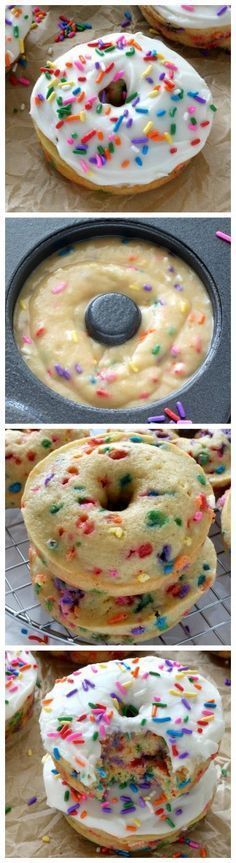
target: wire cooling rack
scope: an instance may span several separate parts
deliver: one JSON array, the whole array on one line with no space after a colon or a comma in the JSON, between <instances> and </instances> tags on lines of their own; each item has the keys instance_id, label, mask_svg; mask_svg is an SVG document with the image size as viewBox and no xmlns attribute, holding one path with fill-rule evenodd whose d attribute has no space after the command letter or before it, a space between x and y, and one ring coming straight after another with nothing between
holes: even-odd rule
<instances>
[{"instance_id":1,"label":"wire cooling rack","mask_svg":"<svg viewBox=\"0 0 236 863\"><path fill-rule=\"evenodd\" d=\"M29 543L23 520L19 510L6 510L6 613L13 619L28 628L35 629L42 636L48 635L53 641L70 645L88 643L98 645L98 641L89 637L89 642L85 639L73 638L69 631L46 614L39 603L31 583L28 560ZM231 644L230 635L230 554L224 548L220 531L220 517L217 511L215 521L211 528L210 535L215 547L217 555L217 577L213 587L206 593L179 624L155 640L156 645L227 645Z\"/></svg>"}]
</instances>

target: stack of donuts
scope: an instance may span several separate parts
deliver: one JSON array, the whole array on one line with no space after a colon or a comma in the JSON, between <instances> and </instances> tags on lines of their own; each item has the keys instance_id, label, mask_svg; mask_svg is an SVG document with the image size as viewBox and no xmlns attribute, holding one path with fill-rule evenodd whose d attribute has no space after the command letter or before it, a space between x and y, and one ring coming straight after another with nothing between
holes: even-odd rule
<instances>
[{"instance_id":1,"label":"stack of donuts","mask_svg":"<svg viewBox=\"0 0 236 863\"><path fill-rule=\"evenodd\" d=\"M139 434L134 432L112 431L97 437L86 437L63 446L34 467L28 478L22 500L22 510L30 542L30 566L32 580L40 602L54 618L63 623L74 636L99 642L115 644L132 643L160 635L175 624L214 582L216 570L216 554L208 535L213 516L214 497L211 485L201 466L174 444L166 443L150 434Z\"/></svg>"},{"instance_id":2,"label":"stack of donuts","mask_svg":"<svg viewBox=\"0 0 236 863\"><path fill-rule=\"evenodd\" d=\"M57 681L52 689L43 700L40 721L42 740L47 754L44 758L44 780L48 805L62 812L71 826L85 837L103 846L119 850L151 849L162 841L172 842L185 830L205 815L211 803L216 788L217 773L212 761L216 758L224 729L220 695L215 686L200 675L198 671L162 657L146 656L89 665Z\"/></svg>"},{"instance_id":3,"label":"stack of donuts","mask_svg":"<svg viewBox=\"0 0 236 863\"><path fill-rule=\"evenodd\" d=\"M23 729L28 720L32 714L34 705L35 691L38 675L38 666L33 655L30 651L21 650L17 651L7 650L5 654L5 736L8 744L14 740L16 733Z\"/></svg>"}]
</instances>

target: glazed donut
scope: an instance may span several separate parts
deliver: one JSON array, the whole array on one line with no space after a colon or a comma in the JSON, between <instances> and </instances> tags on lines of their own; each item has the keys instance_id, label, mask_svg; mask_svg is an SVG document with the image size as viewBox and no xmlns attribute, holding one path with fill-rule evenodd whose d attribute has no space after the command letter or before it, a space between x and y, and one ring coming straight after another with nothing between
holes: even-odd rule
<instances>
[{"instance_id":1,"label":"glazed donut","mask_svg":"<svg viewBox=\"0 0 236 863\"><path fill-rule=\"evenodd\" d=\"M231 41L231 6L202 5L194 4L196 5L185 6L176 4L169 6L141 6L141 11L149 24L166 38L185 45L196 47L202 49L219 48L230 49Z\"/></svg>"},{"instance_id":2,"label":"glazed donut","mask_svg":"<svg viewBox=\"0 0 236 863\"><path fill-rule=\"evenodd\" d=\"M21 356L34 375L55 392L76 402L106 409L140 406L166 397L185 385L202 364L209 351L213 330L213 311L208 291L195 270L181 258L155 242L119 237L99 238L95 237L60 249L46 259L31 273L19 295L14 312L14 334ZM118 303L123 305L119 321L120 327L124 327L123 319L127 308L136 327L135 331L124 330L122 343L106 343L106 326L114 326L112 338L117 329L117 314L106 313L107 304L113 308L114 294ZM105 318L105 334L88 330L86 314L94 303L99 306L98 323Z\"/></svg>"},{"instance_id":3,"label":"glazed donut","mask_svg":"<svg viewBox=\"0 0 236 863\"><path fill-rule=\"evenodd\" d=\"M169 181L203 148L211 129L215 109L207 84L187 61L157 39L151 39L141 33L133 35L121 33L108 35L74 47L54 61L47 61L42 74L34 86L31 99L31 114L37 135L47 158L67 178L88 188L118 193L147 191Z\"/></svg>"},{"instance_id":4,"label":"glazed donut","mask_svg":"<svg viewBox=\"0 0 236 863\"><path fill-rule=\"evenodd\" d=\"M231 489L229 489L220 500L217 501L217 506L221 505L220 506L221 510L221 529L224 543L226 548L231 548Z\"/></svg>"},{"instance_id":5,"label":"glazed donut","mask_svg":"<svg viewBox=\"0 0 236 863\"><path fill-rule=\"evenodd\" d=\"M15 651L7 650L5 654L5 733L7 741L13 738L15 733L22 729L31 715L33 709L35 689L38 675L38 666L33 655L28 651L23 650Z\"/></svg>"},{"instance_id":6,"label":"glazed donut","mask_svg":"<svg viewBox=\"0 0 236 863\"><path fill-rule=\"evenodd\" d=\"M217 688L197 672L176 661L147 655L140 657L86 666L57 681L52 689L42 701L42 711L40 715L40 727L43 745L63 779L75 790L103 801L115 781L122 787L150 778L159 784L166 797L171 800L188 791L195 785L217 755L224 728L221 699Z\"/></svg>"},{"instance_id":7,"label":"glazed donut","mask_svg":"<svg viewBox=\"0 0 236 863\"><path fill-rule=\"evenodd\" d=\"M86 435L85 429L81 430L65 429L49 429L45 427L41 429L8 429L5 433L5 483L6 509L13 507L20 507L21 499L23 493L26 480L32 468L40 461L51 451L72 440L77 439Z\"/></svg>"},{"instance_id":8,"label":"glazed donut","mask_svg":"<svg viewBox=\"0 0 236 863\"><path fill-rule=\"evenodd\" d=\"M211 431L210 429L197 432L195 436L191 439L183 438L179 437L176 442L178 447L191 456L203 469L214 489L230 486L231 478L231 435L230 430L217 428Z\"/></svg>"},{"instance_id":9,"label":"glazed donut","mask_svg":"<svg viewBox=\"0 0 236 863\"><path fill-rule=\"evenodd\" d=\"M30 569L32 581L39 601L50 615L66 627L74 636L89 640L101 641L113 644L135 644L161 635L178 622L214 583L216 571L216 554L212 543L208 538L203 546L195 563L187 567L177 575L173 572L165 576L164 585L157 590L130 596L110 596L106 593L95 590L85 591L67 584L57 577L53 577L34 549L30 547ZM83 662L84 654L80 654Z\"/></svg>"},{"instance_id":10,"label":"glazed donut","mask_svg":"<svg viewBox=\"0 0 236 863\"><path fill-rule=\"evenodd\" d=\"M116 851L154 850L161 843L172 843L186 830L206 815L216 791L217 779L217 770L212 764L189 793L180 795L173 805L166 799L160 786L150 779L140 783L133 783L123 790L116 782L107 794L106 803L81 795L68 785L58 772L51 757L46 755L43 759L43 777L48 806L63 813L70 826L83 836L100 846L111 848Z\"/></svg>"},{"instance_id":11,"label":"glazed donut","mask_svg":"<svg viewBox=\"0 0 236 863\"><path fill-rule=\"evenodd\" d=\"M189 564L195 561L207 536L213 515L212 505L213 499L212 488L203 471L193 460L174 445L159 442L150 435L139 435L122 432L115 432L102 436L73 442L52 453L34 468L27 480L22 501L22 511L29 538L52 574L80 589L106 591L112 596L130 595L159 589L168 573L178 574Z\"/></svg>"},{"instance_id":12,"label":"glazed donut","mask_svg":"<svg viewBox=\"0 0 236 863\"><path fill-rule=\"evenodd\" d=\"M24 55L24 41L25 37L31 28L33 18L32 14L32 10L29 5L21 6L16 6L12 5L6 7L5 22L5 63L6 71L10 69L20 55Z\"/></svg>"}]
</instances>

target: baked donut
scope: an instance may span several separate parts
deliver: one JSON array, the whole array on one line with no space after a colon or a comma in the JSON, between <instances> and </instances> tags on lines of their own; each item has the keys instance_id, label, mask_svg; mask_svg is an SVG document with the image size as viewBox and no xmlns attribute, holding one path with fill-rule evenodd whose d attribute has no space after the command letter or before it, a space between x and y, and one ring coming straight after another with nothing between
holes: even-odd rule
<instances>
[{"instance_id":1,"label":"baked donut","mask_svg":"<svg viewBox=\"0 0 236 863\"><path fill-rule=\"evenodd\" d=\"M230 430L217 428L213 430L207 429L197 432L195 436L191 439L183 438L179 437L176 442L177 446L194 458L197 463L201 466L214 488L227 487L231 481L231 434Z\"/></svg>"},{"instance_id":2,"label":"baked donut","mask_svg":"<svg viewBox=\"0 0 236 863\"><path fill-rule=\"evenodd\" d=\"M124 650L120 651L119 650L111 651L113 650L105 651L92 649L94 650L58 650L54 651L53 656L53 660L64 660L74 664L78 667L84 667L85 664L92 664L98 662L106 662L112 659L123 659L130 654L129 652ZM52 652L50 649L49 654L52 658Z\"/></svg>"},{"instance_id":3,"label":"baked donut","mask_svg":"<svg viewBox=\"0 0 236 863\"><path fill-rule=\"evenodd\" d=\"M16 507L20 507L21 499L23 493L26 480L33 466L43 459L49 452L72 440L82 437L86 434L86 430L62 429L58 428L54 429L44 427L41 429L8 429L5 433L5 484L6 508Z\"/></svg>"},{"instance_id":4,"label":"baked donut","mask_svg":"<svg viewBox=\"0 0 236 863\"><path fill-rule=\"evenodd\" d=\"M185 5L173 4L169 6L162 5L158 6L140 6L141 10L144 16L151 26L166 38L182 44L202 49L221 48L230 49L231 41L231 8L229 5L225 6L209 5Z\"/></svg>"},{"instance_id":5,"label":"baked donut","mask_svg":"<svg viewBox=\"0 0 236 863\"><path fill-rule=\"evenodd\" d=\"M65 626L74 637L101 642L108 644L135 644L161 635L177 623L214 583L216 572L216 555L213 543L208 538L203 546L195 563L188 565L178 574L165 575L164 585L157 590L130 596L111 596L107 593L94 590L86 591L73 587L51 574L34 549L30 547L30 569L32 581L39 601L51 616ZM84 663L84 652L80 657Z\"/></svg>"},{"instance_id":6,"label":"baked donut","mask_svg":"<svg viewBox=\"0 0 236 863\"><path fill-rule=\"evenodd\" d=\"M10 6L6 6L5 13L5 63L6 71L8 71L19 57L19 56L24 54L24 40L31 27L33 18L31 6L27 5L19 6L12 5Z\"/></svg>"},{"instance_id":7,"label":"baked donut","mask_svg":"<svg viewBox=\"0 0 236 863\"><path fill-rule=\"evenodd\" d=\"M134 407L161 400L185 386L203 363L210 349L214 322L212 304L208 291L196 271L184 260L156 242L122 237L96 237L59 248L54 254L47 257L30 274L18 296L14 311L14 335L22 358L34 375L55 392L80 404L87 404L104 409ZM90 313L96 325L90 329Z\"/></svg>"},{"instance_id":8,"label":"baked donut","mask_svg":"<svg viewBox=\"0 0 236 863\"><path fill-rule=\"evenodd\" d=\"M220 500L217 501L217 506L221 508L221 530L225 547L231 549L231 489L229 489Z\"/></svg>"},{"instance_id":9,"label":"baked donut","mask_svg":"<svg viewBox=\"0 0 236 863\"><path fill-rule=\"evenodd\" d=\"M116 851L154 851L159 844L172 843L187 830L207 814L212 802L217 787L217 772L215 766L211 765L190 792L181 795L171 804L166 798L160 786L149 778L143 782L132 783L123 789L116 782L107 794L105 803L75 791L58 772L51 757L46 755L43 759L43 777L48 806L63 813L69 825L81 835L100 846L110 848Z\"/></svg>"},{"instance_id":10,"label":"baked donut","mask_svg":"<svg viewBox=\"0 0 236 863\"><path fill-rule=\"evenodd\" d=\"M54 61L47 61L32 93L31 102L31 114L36 132L47 159L65 177L92 190L97 189L114 193L139 192L158 187L177 176L182 168L203 148L210 132L215 109L208 86L198 73L187 61L157 39L151 39L141 33L131 34L117 33L108 35L74 47Z\"/></svg>"},{"instance_id":11,"label":"baked donut","mask_svg":"<svg viewBox=\"0 0 236 863\"><path fill-rule=\"evenodd\" d=\"M146 656L95 664L73 672L67 677L57 680L53 688L42 700L42 709L39 720L43 746L53 760L55 768L66 783L81 794L87 794L90 798L105 801L115 781L122 788L129 787L131 783L141 783L148 779L159 785L166 798L177 804L179 795L188 792L200 779L217 755L224 728L221 700L218 689L195 670L164 657Z\"/></svg>"},{"instance_id":12,"label":"baked donut","mask_svg":"<svg viewBox=\"0 0 236 863\"><path fill-rule=\"evenodd\" d=\"M161 587L168 573L179 574L186 565L195 561L207 536L213 516L212 504L213 500L212 488L201 467L174 445L159 442L150 435L115 432L70 443L50 455L34 468L27 480L22 501L22 511L30 540L53 575L74 586L86 590L106 591L112 596L139 594Z\"/></svg>"},{"instance_id":13,"label":"baked donut","mask_svg":"<svg viewBox=\"0 0 236 863\"><path fill-rule=\"evenodd\" d=\"M23 728L32 713L33 709L35 690L38 674L38 666L33 655L28 651L23 650L15 651L7 650L5 654L5 734L8 742L14 738L14 734Z\"/></svg>"}]
</instances>

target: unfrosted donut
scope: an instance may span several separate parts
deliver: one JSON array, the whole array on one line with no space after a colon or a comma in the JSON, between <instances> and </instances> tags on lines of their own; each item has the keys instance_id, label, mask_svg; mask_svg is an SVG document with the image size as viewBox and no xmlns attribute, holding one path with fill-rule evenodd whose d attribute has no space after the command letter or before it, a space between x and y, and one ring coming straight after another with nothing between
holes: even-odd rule
<instances>
[{"instance_id":1,"label":"unfrosted donut","mask_svg":"<svg viewBox=\"0 0 236 863\"><path fill-rule=\"evenodd\" d=\"M22 509L28 536L53 575L76 587L87 590L94 589L107 591L112 596L128 595L159 589L168 573L180 573L185 566L194 562L207 536L213 515L212 505L213 501L212 489L201 467L174 445L155 441L152 435L140 435L122 432L113 432L99 437L70 443L50 455L33 469L27 481L22 502Z\"/></svg>"},{"instance_id":2,"label":"unfrosted donut","mask_svg":"<svg viewBox=\"0 0 236 863\"><path fill-rule=\"evenodd\" d=\"M58 428L54 429L44 427L41 429L7 429L5 433L5 486L6 508L16 507L20 507L21 498L23 493L26 480L32 468L40 461L51 451L72 440L86 436L86 430L62 429Z\"/></svg>"},{"instance_id":3,"label":"unfrosted donut","mask_svg":"<svg viewBox=\"0 0 236 863\"><path fill-rule=\"evenodd\" d=\"M56 168L70 180L90 188L122 193L126 191L146 191L169 181L203 148L211 129L215 107L207 84L187 61L161 42L138 33L134 35L116 32L77 46L55 60L47 62L33 90L31 100L31 114L37 134L47 157Z\"/></svg>"},{"instance_id":4,"label":"unfrosted donut","mask_svg":"<svg viewBox=\"0 0 236 863\"><path fill-rule=\"evenodd\" d=\"M203 469L214 489L215 488L227 487L230 483L231 479L231 437L230 430L218 428L216 429L205 429L198 431L192 439L183 438L179 437L174 443L185 452L192 456L195 460Z\"/></svg>"}]
</instances>

